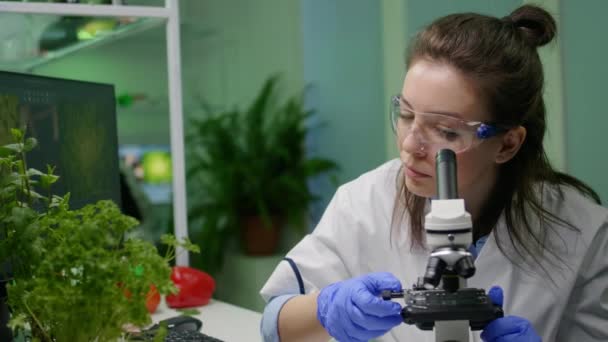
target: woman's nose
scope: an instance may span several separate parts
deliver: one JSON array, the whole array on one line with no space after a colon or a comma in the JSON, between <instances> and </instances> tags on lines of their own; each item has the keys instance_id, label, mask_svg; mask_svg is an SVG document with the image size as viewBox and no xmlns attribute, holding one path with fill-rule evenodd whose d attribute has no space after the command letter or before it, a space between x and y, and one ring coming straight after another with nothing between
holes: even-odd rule
<instances>
[{"instance_id":1,"label":"woman's nose","mask_svg":"<svg viewBox=\"0 0 608 342\"><path fill-rule=\"evenodd\" d=\"M411 154L414 154L418 156L424 156L426 152L425 148L425 144L422 138L416 130L411 130L408 134L400 138L402 139L401 144L401 148L405 151Z\"/></svg>"}]
</instances>

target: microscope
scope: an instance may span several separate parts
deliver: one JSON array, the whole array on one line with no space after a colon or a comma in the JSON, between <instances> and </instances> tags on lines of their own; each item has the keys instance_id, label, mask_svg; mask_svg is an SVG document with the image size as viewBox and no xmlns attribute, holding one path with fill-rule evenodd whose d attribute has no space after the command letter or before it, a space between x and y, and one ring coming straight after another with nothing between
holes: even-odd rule
<instances>
[{"instance_id":1,"label":"microscope","mask_svg":"<svg viewBox=\"0 0 608 342\"><path fill-rule=\"evenodd\" d=\"M424 276L419 278L411 290L399 291L384 291L382 295L383 299L404 298L405 304L401 312L404 323L414 325L423 330L434 330L436 342L469 342L470 330L481 330L491 321L504 315L500 307L493 304L483 289L467 288L466 280L475 274L474 258L468 249L472 242L472 222L470 214L465 210L464 200L457 197L456 155L451 149L441 149L436 156L436 177L438 198L431 201L431 209L425 218L426 241L431 251Z\"/></svg>"}]
</instances>

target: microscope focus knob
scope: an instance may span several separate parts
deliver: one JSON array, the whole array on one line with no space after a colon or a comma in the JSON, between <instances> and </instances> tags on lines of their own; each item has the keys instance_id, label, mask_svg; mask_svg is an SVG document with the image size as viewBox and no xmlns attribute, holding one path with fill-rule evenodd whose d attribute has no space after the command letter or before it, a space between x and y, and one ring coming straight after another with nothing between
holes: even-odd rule
<instances>
[{"instance_id":1,"label":"microscope focus knob","mask_svg":"<svg viewBox=\"0 0 608 342\"><path fill-rule=\"evenodd\" d=\"M472 277L475 273L476 269L474 263L474 262L471 256L466 256L462 258L454 265L453 269L456 273L462 277L466 279Z\"/></svg>"}]
</instances>

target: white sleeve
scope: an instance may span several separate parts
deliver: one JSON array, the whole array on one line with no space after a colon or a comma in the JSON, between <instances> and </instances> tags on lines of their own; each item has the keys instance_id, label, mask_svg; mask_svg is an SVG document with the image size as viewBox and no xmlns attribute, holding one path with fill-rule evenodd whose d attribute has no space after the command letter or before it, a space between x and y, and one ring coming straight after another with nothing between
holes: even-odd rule
<instances>
[{"instance_id":1,"label":"white sleeve","mask_svg":"<svg viewBox=\"0 0 608 342\"><path fill-rule=\"evenodd\" d=\"M357 253L357 234L352 211L349 210L350 202L346 191L342 186L337 191L328 206L315 230L303 238L287 255L294 263L295 269L286 261L280 262L260 292L266 302L270 298L286 294L300 294L297 272L300 274L305 294L322 288L332 283L352 277L349 265L353 264L351 256Z\"/></svg>"},{"instance_id":2,"label":"white sleeve","mask_svg":"<svg viewBox=\"0 0 608 342\"><path fill-rule=\"evenodd\" d=\"M583 261L577 282L572 291L571 297L557 334L557 341L587 341L591 342L608 341L608 223L604 223L598 231L591 244Z\"/></svg>"}]
</instances>

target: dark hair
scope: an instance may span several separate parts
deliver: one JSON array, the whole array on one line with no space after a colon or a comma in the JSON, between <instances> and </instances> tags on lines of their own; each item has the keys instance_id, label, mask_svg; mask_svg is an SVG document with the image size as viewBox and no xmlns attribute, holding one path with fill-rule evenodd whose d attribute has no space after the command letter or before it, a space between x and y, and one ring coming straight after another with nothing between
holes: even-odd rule
<instances>
[{"instance_id":1,"label":"dark hair","mask_svg":"<svg viewBox=\"0 0 608 342\"><path fill-rule=\"evenodd\" d=\"M495 122L507 126L523 126L527 131L526 138L517 154L499 168L497 181L487 202L474 222L474 239L490 233L503 212L510 240L518 256L527 255L540 265L540 256L546 250L559 260L559 256L547 246L544 238L546 231L545 223L549 222L580 232L577 227L545 209L542 197L543 187L547 185L566 185L574 188L600 204L600 198L590 187L573 177L554 170L548 160L542 144L546 128L545 109L543 98L544 71L536 48L550 42L556 34L556 23L550 14L542 8L525 4L503 19L474 13L466 13L449 15L436 20L414 37L409 49L406 62L408 66L421 59L445 63L454 67L473 80ZM424 211L426 199L410 193L402 180L395 204L404 200L404 206L395 205L394 218L402 217L406 210L410 218L411 247L424 247L423 234ZM541 230L533 229L532 221L538 219L542 226ZM499 250L508 257L503 245L495 234ZM561 188L556 186L559 196L564 197Z\"/></svg>"}]
</instances>

